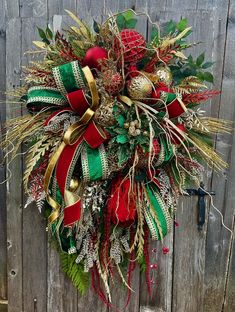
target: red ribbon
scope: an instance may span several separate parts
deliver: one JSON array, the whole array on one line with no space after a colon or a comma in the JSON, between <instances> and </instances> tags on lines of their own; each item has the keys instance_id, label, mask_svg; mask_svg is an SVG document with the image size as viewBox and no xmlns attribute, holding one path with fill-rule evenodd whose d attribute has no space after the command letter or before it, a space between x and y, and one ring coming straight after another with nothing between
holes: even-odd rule
<instances>
[{"instance_id":1,"label":"red ribbon","mask_svg":"<svg viewBox=\"0 0 235 312\"><path fill-rule=\"evenodd\" d=\"M82 204L80 199L79 201L72 205L65 207L64 212L64 227L69 226L73 224L77 221L80 220L82 207L81 208Z\"/></svg>"},{"instance_id":2,"label":"red ribbon","mask_svg":"<svg viewBox=\"0 0 235 312\"><path fill-rule=\"evenodd\" d=\"M130 179L128 178L124 180L122 176L118 176L115 180L114 178L111 185L111 195L107 203L107 209L111 215L111 219L114 224L120 223L126 225L130 224L135 220L136 216L136 203L134 194L131 189Z\"/></svg>"},{"instance_id":3,"label":"red ribbon","mask_svg":"<svg viewBox=\"0 0 235 312\"><path fill-rule=\"evenodd\" d=\"M85 129L82 137L77 140L74 144L70 145L66 145L61 154L58 161L56 169L56 177L59 188L63 197L65 197L65 193L68 176L71 167L73 163L73 160L80 147L81 142L85 140L88 145L93 148L99 147L107 138L107 133L102 129L97 127L94 121L90 121L87 125L84 125ZM67 97L70 107L54 112L45 122L45 126L49 123L52 118L64 112L69 111L74 111L81 117L86 111L89 107L89 104L86 98L84 91L80 89L73 92L68 93ZM77 200L74 204L67 206L64 210L64 226L68 226L79 220L81 216L81 200Z\"/></svg>"},{"instance_id":4,"label":"red ribbon","mask_svg":"<svg viewBox=\"0 0 235 312\"><path fill-rule=\"evenodd\" d=\"M184 110L181 105L177 99L175 99L175 100L168 104L167 105L167 109L169 116L170 120L172 118L174 118L178 117L184 113Z\"/></svg>"},{"instance_id":5,"label":"red ribbon","mask_svg":"<svg viewBox=\"0 0 235 312\"><path fill-rule=\"evenodd\" d=\"M85 95L84 91L81 89L68 93L66 97L67 97L70 107L80 116L82 116L84 113L90 106Z\"/></svg>"},{"instance_id":6,"label":"red ribbon","mask_svg":"<svg viewBox=\"0 0 235 312\"><path fill-rule=\"evenodd\" d=\"M72 164L72 161L82 140L82 138L74 144L72 145L67 145L62 152L58 161L56 171L56 177L59 188L63 197L64 197L65 193L67 178L69 171L70 168ZM79 220L81 215L81 200L79 200L72 205L68 206L64 209L64 226L68 226Z\"/></svg>"}]
</instances>

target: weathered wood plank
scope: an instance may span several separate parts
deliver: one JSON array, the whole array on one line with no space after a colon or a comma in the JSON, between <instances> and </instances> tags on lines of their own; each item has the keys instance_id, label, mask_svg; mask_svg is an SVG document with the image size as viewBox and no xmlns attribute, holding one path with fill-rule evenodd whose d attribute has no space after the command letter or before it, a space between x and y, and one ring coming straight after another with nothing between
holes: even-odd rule
<instances>
[{"instance_id":1,"label":"weathered wood plank","mask_svg":"<svg viewBox=\"0 0 235 312\"><path fill-rule=\"evenodd\" d=\"M234 236L235 238L235 232L233 232L234 234L233 241L231 245L230 262L229 268L228 277L226 285L224 302L223 311L224 312L231 312L235 311L235 241Z\"/></svg>"},{"instance_id":2,"label":"weathered wood plank","mask_svg":"<svg viewBox=\"0 0 235 312\"><path fill-rule=\"evenodd\" d=\"M150 269L152 278L152 287L153 293L151 298L147 290L145 274L141 274L140 295L140 311L151 311L155 309L158 311L163 311L170 312L172 303L172 277L173 255L173 230L164 240L163 242L152 242L149 249L150 259L150 264L156 264L157 268ZM164 255L162 251L163 246L168 247L169 249L169 254Z\"/></svg>"},{"instance_id":3,"label":"weathered wood plank","mask_svg":"<svg viewBox=\"0 0 235 312\"><path fill-rule=\"evenodd\" d=\"M231 236L229 232L221 226L221 218L217 212L211 207L209 217L209 221L207 239L207 244L205 280L205 311L212 311L214 312L221 311L224 300L224 294L226 282L226 273L229 264L228 260L231 243ZM216 142L216 149L229 164L229 170L225 170L222 175L213 174L212 187L217 195L215 198L215 206L220 210L224 217L224 221L227 226L232 228L234 209L234 203L235 197L234 193L235 173L234 143L235 138L234 133L230 136L226 135L218 135ZM228 19L225 56L223 71L223 77L221 101L219 109L219 117L221 118L234 120L235 113L234 104L235 98L233 90L235 85L234 83L235 73L235 58L233 53L235 46L234 38L235 34L235 26L234 22L235 10L235 2L231 1L230 6Z\"/></svg>"},{"instance_id":4,"label":"weathered wood plank","mask_svg":"<svg viewBox=\"0 0 235 312\"><path fill-rule=\"evenodd\" d=\"M47 0L19 0L20 6L19 4L20 10L20 16L23 17L47 17Z\"/></svg>"},{"instance_id":5,"label":"weathered wood plank","mask_svg":"<svg viewBox=\"0 0 235 312\"><path fill-rule=\"evenodd\" d=\"M64 10L66 9L72 11L72 12L76 12L76 1L72 0L60 0L54 1L52 0L48 0L48 16L50 17L56 14L59 14L63 15L65 14Z\"/></svg>"},{"instance_id":6,"label":"weathered wood plank","mask_svg":"<svg viewBox=\"0 0 235 312\"><path fill-rule=\"evenodd\" d=\"M140 294L140 310L150 309L153 307L160 311L160 310L167 311L171 311L171 295L165 295L167 294L171 294L172 282L172 278L171 274L172 270L172 264L173 242L173 233L170 233L168 237L164 240L164 244L165 244L170 248L170 252L166 257L162 253L162 244L154 242L150 243L149 253L150 255L150 263L157 264L157 270L152 269L153 283L153 295L151 299L149 295L146 286L146 281L145 274L141 275ZM157 7L160 6L160 1L157 5L155 10L155 6L156 4L151 1L145 2L143 1L136 1L135 8L137 12L148 12L155 22L155 17L153 12L157 12ZM147 21L146 17L140 17L138 24L140 28L138 30L143 33L143 29L149 30L150 26L147 29ZM146 38L149 35L146 30L145 34ZM152 249L156 249L156 253L152 253ZM150 8L154 6L154 10Z\"/></svg>"},{"instance_id":7,"label":"weathered wood plank","mask_svg":"<svg viewBox=\"0 0 235 312\"><path fill-rule=\"evenodd\" d=\"M83 309L87 309L87 311L91 311L93 310L99 312L108 312L108 308L106 306L101 300L96 293L95 295L94 292L92 288L90 288L85 295L81 296L82 295L78 294L78 301L77 308L77 312L81 312L85 310Z\"/></svg>"},{"instance_id":8,"label":"weathered wood plank","mask_svg":"<svg viewBox=\"0 0 235 312\"><path fill-rule=\"evenodd\" d=\"M24 287L23 296L23 304L25 312L38 311L45 312L47 308L47 244L46 223L42 216L34 205L31 205L23 210L23 283ZM32 40L39 39L36 26L45 27L47 21L43 18L23 18L22 20L22 65L30 64L29 63L32 57L27 54L23 54L26 51L32 48Z\"/></svg>"},{"instance_id":9,"label":"weathered wood plank","mask_svg":"<svg viewBox=\"0 0 235 312\"><path fill-rule=\"evenodd\" d=\"M0 300L7 300L7 245L6 243L7 239L6 216L6 183L2 184L5 179L5 166L2 162L0 166L0 227L1 231L0 232ZM0 0L0 11L3 12L0 16L0 128L1 126L0 141L2 138L2 132L4 128L5 118L6 118L5 98L4 92L6 83L6 68L5 64L6 58L6 30L4 6L4 2ZM0 148L0 157L1 163L2 161L4 156ZM0 312L2 308L0 303Z\"/></svg>"},{"instance_id":10,"label":"weathered wood plank","mask_svg":"<svg viewBox=\"0 0 235 312\"><path fill-rule=\"evenodd\" d=\"M204 9L208 10L223 11L227 11L228 9L228 3L226 1L220 0L209 0L205 1L201 0L197 0L197 10ZM227 15L227 13L224 14Z\"/></svg>"},{"instance_id":11,"label":"weathered wood plank","mask_svg":"<svg viewBox=\"0 0 235 312\"><path fill-rule=\"evenodd\" d=\"M48 247L48 257L47 280L48 285L47 296L47 311L56 311L60 312L73 311L77 311L77 292L75 288L70 281L61 270L60 265L60 258L58 253L53 246L49 242Z\"/></svg>"},{"instance_id":12,"label":"weathered wood plank","mask_svg":"<svg viewBox=\"0 0 235 312\"><path fill-rule=\"evenodd\" d=\"M102 2L98 0L89 1L85 0L77 0L77 6L76 11L77 9L77 15L85 21L92 27L93 23L93 19L94 19L98 22L100 22L102 21L103 9L103 2Z\"/></svg>"},{"instance_id":13,"label":"weathered wood plank","mask_svg":"<svg viewBox=\"0 0 235 312\"><path fill-rule=\"evenodd\" d=\"M5 14L7 18L8 19L16 17L19 17L20 11L20 9L19 0L9 0L5 1L1 1L4 2L5 6L5 8L3 9L5 12Z\"/></svg>"},{"instance_id":14,"label":"weathered wood plank","mask_svg":"<svg viewBox=\"0 0 235 312\"><path fill-rule=\"evenodd\" d=\"M186 10L190 9L191 10L196 10L197 8L197 0L189 0L191 1L183 0L166 0L166 9L167 9L175 11L181 11L183 14Z\"/></svg>"},{"instance_id":15,"label":"weathered wood plank","mask_svg":"<svg viewBox=\"0 0 235 312\"><path fill-rule=\"evenodd\" d=\"M21 189L22 181L22 161L20 157L17 157L8 167L8 173L9 181L7 183L7 233L8 253L7 257L8 261L8 293L10 294L8 302L9 302L8 312L23 311L22 296L23 291L22 278L22 193ZM6 32L6 81L6 89L11 90L20 86L21 60L21 51L19 47L21 47L21 20L18 18L14 18L8 22ZM6 107L6 118L9 119L20 115L21 111L19 105L15 105L8 103ZM11 171L12 176L9 175Z\"/></svg>"},{"instance_id":16,"label":"weathered wood plank","mask_svg":"<svg viewBox=\"0 0 235 312\"><path fill-rule=\"evenodd\" d=\"M206 230L205 226L200 232L197 227L197 216L198 212L197 207L197 198L192 197L182 199L176 213L176 217L180 224L180 226L175 233L174 252L174 261L173 284L173 298L172 307L174 312L188 311L197 312L203 311L203 280L204 272L205 250L205 244Z\"/></svg>"},{"instance_id":17,"label":"weathered wood plank","mask_svg":"<svg viewBox=\"0 0 235 312\"><path fill-rule=\"evenodd\" d=\"M117 272L115 272L115 278L114 285L111 281L110 283L112 302L113 306L119 310L119 311L132 312L139 312L139 293L140 277L140 273L138 268L136 268L132 274L131 281L131 290L132 288L131 297L128 306L125 308L128 296L128 290L126 286L122 283ZM112 308L108 311L112 312ZM126 281L126 275L125 277L124 275L125 279Z\"/></svg>"}]
</instances>

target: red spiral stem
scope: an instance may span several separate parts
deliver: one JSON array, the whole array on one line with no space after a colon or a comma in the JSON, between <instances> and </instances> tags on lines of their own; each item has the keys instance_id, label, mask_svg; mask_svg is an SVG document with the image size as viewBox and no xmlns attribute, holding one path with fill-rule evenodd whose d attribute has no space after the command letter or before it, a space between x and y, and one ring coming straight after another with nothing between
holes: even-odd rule
<instances>
[{"instance_id":1,"label":"red spiral stem","mask_svg":"<svg viewBox=\"0 0 235 312\"><path fill-rule=\"evenodd\" d=\"M130 254L128 269L127 274L127 283L130 288L128 288L126 303L124 307L124 311L129 304L131 296L131 289L130 291L131 285L131 280L132 272L134 271L135 267L135 261L134 263L135 255L135 251L133 250ZM131 227L130 232L130 245L131 247L134 241L135 232L133 227Z\"/></svg>"},{"instance_id":2,"label":"red spiral stem","mask_svg":"<svg viewBox=\"0 0 235 312\"><path fill-rule=\"evenodd\" d=\"M107 307L112 307L108 299L105 295L101 287L100 280L100 278L97 267L95 264L91 270L92 282L92 287L95 293L97 294Z\"/></svg>"}]
</instances>

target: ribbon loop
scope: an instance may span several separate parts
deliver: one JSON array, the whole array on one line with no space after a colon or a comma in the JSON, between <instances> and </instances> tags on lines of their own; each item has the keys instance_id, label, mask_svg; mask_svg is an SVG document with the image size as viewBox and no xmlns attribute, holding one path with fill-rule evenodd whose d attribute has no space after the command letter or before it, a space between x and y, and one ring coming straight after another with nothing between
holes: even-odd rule
<instances>
[{"instance_id":1,"label":"ribbon loop","mask_svg":"<svg viewBox=\"0 0 235 312\"><path fill-rule=\"evenodd\" d=\"M55 222L59 215L60 211L60 206L49 194L50 181L53 173L55 171L58 185L61 193L64 198L65 207L64 210L64 226L70 226L81 218L81 204L80 199L76 193L69 191L69 183L72 177L74 168L80 154L84 153L83 140L88 144L86 150L86 155L89 159L90 166L94 169L90 179L105 177L108 175L106 155L102 144L107 138L106 132L98 126L92 120L95 111L99 103L99 96L95 80L89 67L81 68L77 61L75 61L53 68L53 75L58 89L53 90L59 101L64 104L69 104L70 108L64 109L76 112L80 116L79 120L68 128L63 137L63 141L50 160L45 175L45 190L49 204L53 207L53 211L49 219L50 224ZM90 105L88 101L84 90L85 86L85 80L88 84L92 100ZM46 121L46 126L54 117L63 112L63 110L59 110L59 112L53 113ZM84 173L84 160L82 155L82 167ZM96 167L92 166L96 163Z\"/></svg>"}]
</instances>

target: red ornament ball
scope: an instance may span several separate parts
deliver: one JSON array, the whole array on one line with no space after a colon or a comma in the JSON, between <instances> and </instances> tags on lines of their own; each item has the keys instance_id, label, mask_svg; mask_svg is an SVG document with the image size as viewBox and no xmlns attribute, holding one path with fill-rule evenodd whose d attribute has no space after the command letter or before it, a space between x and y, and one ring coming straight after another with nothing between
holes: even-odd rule
<instances>
[{"instance_id":1,"label":"red ornament ball","mask_svg":"<svg viewBox=\"0 0 235 312\"><path fill-rule=\"evenodd\" d=\"M106 72L106 79L104 79L104 85L105 89L108 93L112 95L116 95L120 92L123 87L123 79L120 73L116 72L117 73L111 73L110 76L108 72Z\"/></svg>"},{"instance_id":2,"label":"red ornament ball","mask_svg":"<svg viewBox=\"0 0 235 312\"><path fill-rule=\"evenodd\" d=\"M101 70L101 66L100 61L108 58L108 54L107 50L101 47L98 46L88 49L83 60L83 66L88 66L92 69L93 68L97 68L95 69Z\"/></svg>"},{"instance_id":3,"label":"red ornament ball","mask_svg":"<svg viewBox=\"0 0 235 312\"><path fill-rule=\"evenodd\" d=\"M120 58L122 51L124 55L124 61L127 63L135 63L142 59L146 51L145 46L146 48L146 42L143 36L135 30L131 29L123 29L120 33L120 38L116 38L114 45L114 51ZM121 38L121 43L120 41Z\"/></svg>"}]
</instances>

